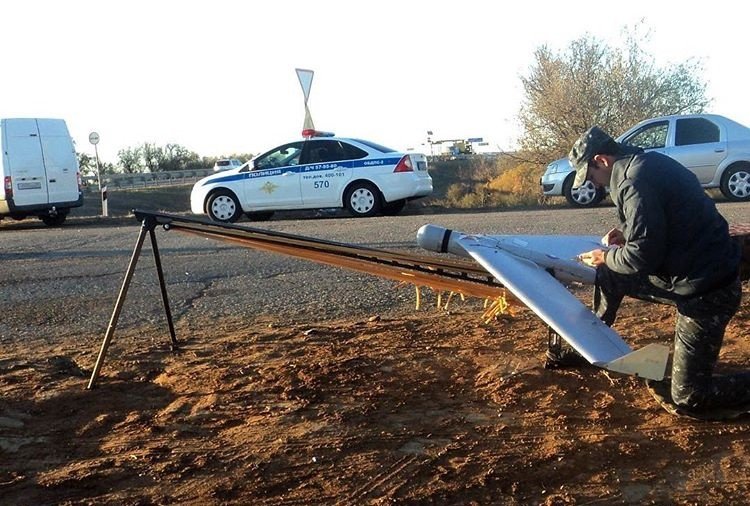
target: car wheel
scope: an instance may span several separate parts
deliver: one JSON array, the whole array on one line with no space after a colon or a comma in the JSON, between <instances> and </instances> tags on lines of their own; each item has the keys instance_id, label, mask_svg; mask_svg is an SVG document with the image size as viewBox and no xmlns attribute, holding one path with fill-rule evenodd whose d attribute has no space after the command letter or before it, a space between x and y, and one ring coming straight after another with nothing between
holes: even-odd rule
<instances>
[{"instance_id":1,"label":"car wheel","mask_svg":"<svg viewBox=\"0 0 750 506\"><path fill-rule=\"evenodd\" d=\"M595 187L591 181L586 181L580 188L572 188L575 175L573 171L565 180L563 184L563 194L569 204L575 207L593 207L603 200L605 193L603 189Z\"/></svg>"},{"instance_id":2,"label":"car wheel","mask_svg":"<svg viewBox=\"0 0 750 506\"><path fill-rule=\"evenodd\" d=\"M267 221L273 216L274 212L272 211L268 211L266 212L249 212L245 213L247 218L252 221Z\"/></svg>"},{"instance_id":3,"label":"car wheel","mask_svg":"<svg viewBox=\"0 0 750 506\"><path fill-rule=\"evenodd\" d=\"M750 200L750 164L735 164L728 168L722 176L720 189L722 193L728 200L735 201L745 201Z\"/></svg>"},{"instance_id":4,"label":"car wheel","mask_svg":"<svg viewBox=\"0 0 750 506\"><path fill-rule=\"evenodd\" d=\"M384 203L382 207L382 211L384 215L392 216L396 215L401 212L404 208L406 204L406 199L402 199L392 202L388 203Z\"/></svg>"},{"instance_id":5,"label":"car wheel","mask_svg":"<svg viewBox=\"0 0 750 506\"><path fill-rule=\"evenodd\" d=\"M235 222L240 216L242 212L240 205L236 197L232 192L225 190L220 190L210 195L207 202L206 210L208 215L211 220L220 222L231 223Z\"/></svg>"},{"instance_id":6,"label":"car wheel","mask_svg":"<svg viewBox=\"0 0 750 506\"><path fill-rule=\"evenodd\" d=\"M348 210L356 217L367 217L377 215L381 207L380 194L377 188L373 184L363 181L353 183L348 189L345 195L345 204Z\"/></svg>"}]
</instances>

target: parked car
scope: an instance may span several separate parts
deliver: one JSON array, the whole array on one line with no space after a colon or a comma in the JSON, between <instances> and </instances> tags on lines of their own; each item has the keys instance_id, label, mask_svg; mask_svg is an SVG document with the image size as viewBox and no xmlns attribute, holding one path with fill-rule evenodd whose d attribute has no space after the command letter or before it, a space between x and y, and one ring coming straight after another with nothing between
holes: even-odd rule
<instances>
[{"instance_id":1,"label":"parked car","mask_svg":"<svg viewBox=\"0 0 750 506\"><path fill-rule=\"evenodd\" d=\"M215 162L213 169L214 172L218 172L238 168L242 166L242 162L237 159L220 159Z\"/></svg>"},{"instance_id":2,"label":"parked car","mask_svg":"<svg viewBox=\"0 0 750 506\"><path fill-rule=\"evenodd\" d=\"M336 137L332 134L305 129L303 139L279 146L258 156L241 167L203 178L194 185L191 194L191 211L196 214L207 214L213 221L234 222L244 213L251 219L268 219L277 210L332 208L346 208L356 217L372 216L380 213L389 215L398 214L409 200L431 195L433 187L426 157L422 154L398 152L366 140Z\"/></svg>"},{"instance_id":3,"label":"parked car","mask_svg":"<svg viewBox=\"0 0 750 506\"><path fill-rule=\"evenodd\" d=\"M719 188L726 198L733 201L750 201L750 129L726 117L710 114L668 116L649 119L639 123L617 138L618 142L664 153L680 162L695 174L704 188ZM549 164L540 181L544 195L563 196L572 206L585 207L598 204L606 194L605 189L596 189L589 180L579 188L572 188L575 172L566 157Z\"/></svg>"}]
</instances>

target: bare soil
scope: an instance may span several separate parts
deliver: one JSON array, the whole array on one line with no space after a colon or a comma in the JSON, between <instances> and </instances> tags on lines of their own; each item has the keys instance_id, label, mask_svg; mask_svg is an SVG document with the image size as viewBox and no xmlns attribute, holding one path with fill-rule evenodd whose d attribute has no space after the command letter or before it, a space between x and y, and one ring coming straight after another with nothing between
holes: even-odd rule
<instances>
[{"instance_id":1,"label":"bare soil","mask_svg":"<svg viewBox=\"0 0 750 506\"><path fill-rule=\"evenodd\" d=\"M561 504L745 504L750 490L750 420L706 422L674 417L659 407L640 380L589 368L545 370L546 326L527 309L483 323L479 302L454 302L450 312L423 309L407 316L374 315L363 319L290 324L279 317L257 320L182 318L178 323L179 353L169 352L166 324L155 322L124 330L113 341L96 390L84 390L100 343L84 345L74 332L62 341L8 344L0 361L0 504ZM616 325L634 347L673 339L674 309L628 300ZM750 367L750 290L745 286L743 305L727 331L720 367Z\"/></svg>"}]
</instances>

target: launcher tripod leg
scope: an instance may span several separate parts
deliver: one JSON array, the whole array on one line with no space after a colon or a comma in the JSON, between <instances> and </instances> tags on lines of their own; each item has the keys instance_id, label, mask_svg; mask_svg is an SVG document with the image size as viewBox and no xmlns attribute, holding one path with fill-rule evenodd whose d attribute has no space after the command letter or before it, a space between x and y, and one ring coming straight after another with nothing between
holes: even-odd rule
<instances>
[{"instance_id":1,"label":"launcher tripod leg","mask_svg":"<svg viewBox=\"0 0 750 506\"><path fill-rule=\"evenodd\" d=\"M161 294L167 320L171 341L170 347L171 351L177 351L178 347L173 321L168 299L158 247L154 230L154 227L150 227L149 230L156 269L160 287Z\"/></svg>"},{"instance_id":2,"label":"launcher tripod leg","mask_svg":"<svg viewBox=\"0 0 750 506\"><path fill-rule=\"evenodd\" d=\"M156 220L152 217L147 217L143 219L141 227L116 303L104 338L99 353L97 360L86 389L93 389L105 358L107 350L114 334L119 318L143 245L147 232L150 237L163 301L168 322L171 339L171 349L176 350L177 342L167 296L163 273L154 230L157 224Z\"/></svg>"}]
</instances>

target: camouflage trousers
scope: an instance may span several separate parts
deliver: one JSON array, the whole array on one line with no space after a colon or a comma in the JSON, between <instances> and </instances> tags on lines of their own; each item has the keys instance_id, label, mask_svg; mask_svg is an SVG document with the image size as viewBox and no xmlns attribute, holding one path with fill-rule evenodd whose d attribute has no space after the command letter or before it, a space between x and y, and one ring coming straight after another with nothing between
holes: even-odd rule
<instances>
[{"instance_id":1,"label":"camouflage trousers","mask_svg":"<svg viewBox=\"0 0 750 506\"><path fill-rule=\"evenodd\" d=\"M675 306L677 310L671 378L671 392L673 401L679 406L696 410L734 406L750 403L750 371L720 376L713 374L727 325L739 307L742 293L739 277L725 286L702 294L690 297L680 296L655 286L647 276L617 274L604 265L597 269L593 301L593 311L610 327L615 321L616 314L625 295L638 299Z\"/></svg>"}]
</instances>

